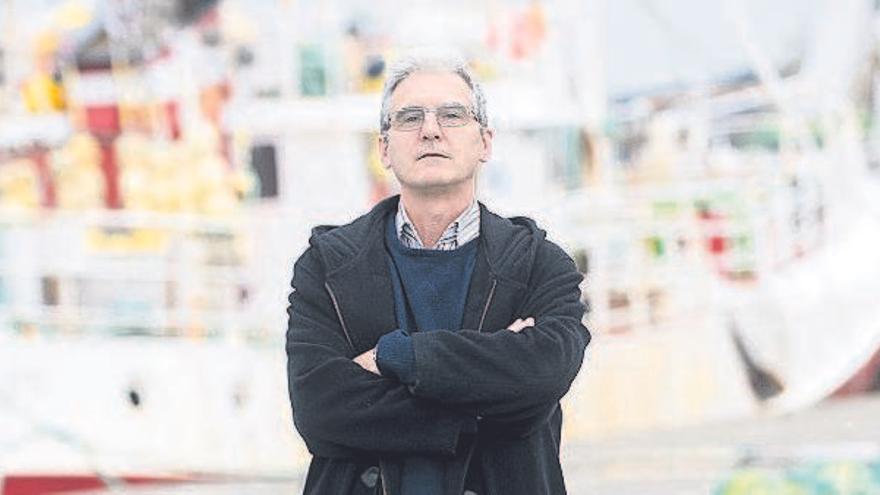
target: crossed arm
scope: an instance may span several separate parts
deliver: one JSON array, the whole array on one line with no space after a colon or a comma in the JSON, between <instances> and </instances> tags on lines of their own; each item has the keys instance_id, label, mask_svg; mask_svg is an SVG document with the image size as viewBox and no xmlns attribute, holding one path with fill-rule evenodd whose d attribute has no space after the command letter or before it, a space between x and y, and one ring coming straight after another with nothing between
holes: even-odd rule
<instances>
[{"instance_id":1,"label":"crossed arm","mask_svg":"<svg viewBox=\"0 0 880 495\"><path fill-rule=\"evenodd\" d=\"M463 329L456 332L429 332L412 334L411 338L417 364L412 384L379 375L372 350L352 358L327 294L323 291L322 272L312 263L298 263L295 270L289 312L290 320L287 337L289 388L295 423L313 454L330 457L343 457L365 452L416 453L453 455L461 432L473 430L478 415L513 435L523 435L550 415L578 372L590 336L580 322L583 312L578 287L581 277L562 250L554 246L544 250L543 256L566 262L547 263L554 269L538 275L519 311L532 316L515 321L504 331L486 333Z\"/></svg>"},{"instance_id":2,"label":"crossed arm","mask_svg":"<svg viewBox=\"0 0 880 495\"><path fill-rule=\"evenodd\" d=\"M377 364L377 347L374 347L352 359L353 361L367 371L379 376L382 376ZM512 332L517 333L527 327L534 326L534 317L528 317L524 319L517 319L509 326L506 329Z\"/></svg>"}]
</instances>

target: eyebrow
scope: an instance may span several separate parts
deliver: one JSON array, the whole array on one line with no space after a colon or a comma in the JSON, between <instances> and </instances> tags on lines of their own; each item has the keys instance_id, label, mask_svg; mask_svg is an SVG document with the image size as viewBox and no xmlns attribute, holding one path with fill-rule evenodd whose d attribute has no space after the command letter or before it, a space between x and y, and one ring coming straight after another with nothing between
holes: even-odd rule
<instances>
[{"instance_id":1,"label":"eyebrow","mask_svg":"<svg viewBox=\"0 0 880 495\"><path fill-rule=\"evenodd\" d=\"M445 102L433 108L439 108L453 106L459 106L467 108L469 106L463 103L455 102ZM407 107L402 107L395 111L414 110L419 110L429 108L422 106L405 106Z\"/></svg>"}]
</instances>

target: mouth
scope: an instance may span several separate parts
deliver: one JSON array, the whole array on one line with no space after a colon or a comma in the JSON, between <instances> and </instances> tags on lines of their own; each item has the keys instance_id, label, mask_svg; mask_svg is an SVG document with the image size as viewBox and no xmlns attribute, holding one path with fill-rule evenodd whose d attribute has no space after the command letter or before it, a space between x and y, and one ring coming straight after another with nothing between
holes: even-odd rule
<instances>
[{"instance_id":1,"label":"mouth","mask_svg":"<svg viewBox=\"0 0 880 495\"><path fill-rule=\"evenodd\" d=\"M422 159L425 158L432 158L430 157L439 158L449 158L449 156L445 154L441 153L433 152L426 152L428 153L423 153L418 156L417 161Z\"/></svg>"}]
</instances>

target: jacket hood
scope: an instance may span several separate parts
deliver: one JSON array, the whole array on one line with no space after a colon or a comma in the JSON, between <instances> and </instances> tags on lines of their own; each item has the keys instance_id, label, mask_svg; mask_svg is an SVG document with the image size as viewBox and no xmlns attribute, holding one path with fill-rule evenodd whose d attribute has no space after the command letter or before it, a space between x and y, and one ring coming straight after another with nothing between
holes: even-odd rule
<instances>
[{"instance_id":1,"label":"jacket hood","mask_svg":"<svg viewBox=\"0 0 880 495\"><path fill-rule=\"evenodd\" d=\"M521 216L506 218L492 212L480 201L480 248L485 255L493 275L523 285L527 284L537 248L546 236L546 232L538 227L531 218ZM378 203L367 213L347 224L341 226L323 225L313 228L309 243L320 255L328 277L354 263L359 262L374 243L384 243L384 222L388 215L396 213L400 195L395 195Z\"/></svg>"}]
</instances>

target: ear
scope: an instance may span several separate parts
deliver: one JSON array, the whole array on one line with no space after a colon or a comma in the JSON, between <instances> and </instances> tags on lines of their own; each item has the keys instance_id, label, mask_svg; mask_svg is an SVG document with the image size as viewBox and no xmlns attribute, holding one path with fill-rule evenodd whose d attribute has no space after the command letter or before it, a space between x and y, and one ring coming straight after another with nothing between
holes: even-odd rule
<instances>
[{"instance_id":1,"label":"ear","mask_svg":"<svg viewBox=\"0 0 880 495\"><path fill-rule=\"evenodd\" d=\"M479 160L483 163L488 162L491 158L493 146L494 130L489 128L482 128L481 131L481 138L483 145L483 150L480 156Z\"/></svg>"},{"instance_id":2,"label":"ear","mask_svg":"<svg viewBox=\"0 0 880 495\"><path fill-rule=\"evenodd\" d=\"M385 169L390 169L391 163L390 159L388 155L388 138L387 134L380 133L378 137L378 147L380 160L382 163Z\"/></svg>"}]
</instances>

